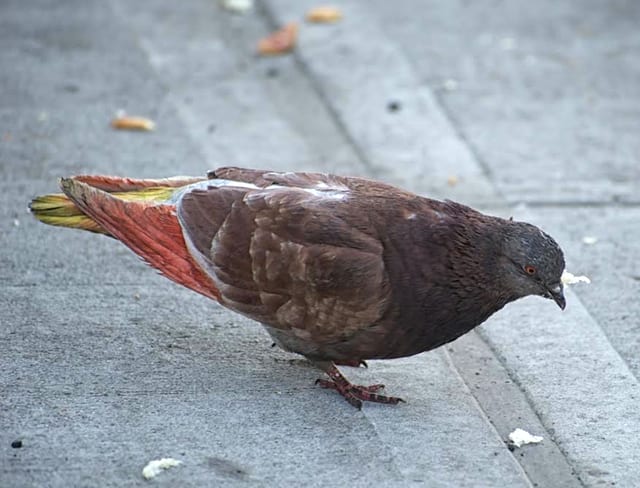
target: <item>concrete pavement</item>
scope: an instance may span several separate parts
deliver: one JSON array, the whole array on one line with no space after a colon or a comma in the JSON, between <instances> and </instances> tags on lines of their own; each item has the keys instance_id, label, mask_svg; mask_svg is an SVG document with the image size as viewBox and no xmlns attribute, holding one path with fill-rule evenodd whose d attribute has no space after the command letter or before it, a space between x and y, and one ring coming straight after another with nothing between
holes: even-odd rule
<instances>
[{"instance_id":1,"label":"concrete pavement","mask_svg":"<svg viewBox=\"0 0 640 488\"><path fill-rule=\"evenodd\" d=\"M334 25L301 25L299 46L292 55L267 60L254 56L255 41L286 21L301 20L311 1L272 0L260 2L246 16L233 15L211 0L132 2L36 1L27 3L13 0L0 5L0 335L0 486L143 486L142 469L149 460L171 456L185 462L150 482L164 486L472 486L635 486L640 472L640 359L640 209L640 158L639 7L635 2L532 2L341 1L345 19ZM297 357L275 350L261 327L159 277L116 241L38 224L25 211L33 195L55 190L55 178L68 174L101 173L148 177L195 174L226 164L373 176L430 196L456 199L491 212L532 221L554 235L566 252L569 271L590 276L594 283L572 288L564 314L550 302L532 298L507 306L476 331L439 350L398 361L371 361L369 370L344 368L351 380L382 383L409 403L394 407L367 404L359 413L331 392L313 387L317 372ZM158 124L154 133L115 132L107 124L118 108L152 117ZM541 443L510 451L503 440L518 426L545 438Z\"/></svg>"}]
</instances>

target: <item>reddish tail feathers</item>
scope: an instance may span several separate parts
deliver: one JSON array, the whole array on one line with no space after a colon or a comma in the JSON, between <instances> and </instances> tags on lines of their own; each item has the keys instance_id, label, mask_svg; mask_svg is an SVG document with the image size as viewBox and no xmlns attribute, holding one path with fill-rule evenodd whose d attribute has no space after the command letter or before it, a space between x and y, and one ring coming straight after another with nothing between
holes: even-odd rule
<instances>
[{"instance_id":1,"label":"reddish tail feathers","mask_svg":"<svg viewBox=\"0 0 640 488\"><path fill-rule=\"evenodd\" d=\"M173 205L160 205L143 202L124 201L105 192L75 179L67 178L60 181L62 190L78 207L83 212L94 220L114 237L122 242L165 276L175 282L215 300L220 299L220 294L209 277L201 269L189 253Z\"/></svg>"}]
</instances>

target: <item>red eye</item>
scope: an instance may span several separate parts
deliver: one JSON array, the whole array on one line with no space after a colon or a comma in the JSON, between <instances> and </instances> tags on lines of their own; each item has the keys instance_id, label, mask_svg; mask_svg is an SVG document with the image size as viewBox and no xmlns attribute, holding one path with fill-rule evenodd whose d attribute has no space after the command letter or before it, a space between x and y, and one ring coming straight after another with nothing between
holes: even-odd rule
<instances>
[{"instance_id":1,"label":"red eye","mask_svg":"<svg viewBox=\"0 0 640 488\"><path fill-rule=\"evenodd\" d=\"M530 275L534 275L536 272L536 268L530 265L526 265L524 268L525 272Z\"/></svg>"}]
</instances>

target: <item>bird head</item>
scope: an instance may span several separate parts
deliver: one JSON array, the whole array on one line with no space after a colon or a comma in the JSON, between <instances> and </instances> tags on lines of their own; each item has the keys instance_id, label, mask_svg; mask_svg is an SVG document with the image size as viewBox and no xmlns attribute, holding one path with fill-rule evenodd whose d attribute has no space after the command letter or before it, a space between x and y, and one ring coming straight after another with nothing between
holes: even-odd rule
<instances>
[{"instance_id":1,"label":"bird head","mask_svg":"<svg viewBox=\"0 0 640 488\"><path fill-rule=\"evenodd\" d=\"M565 267L563 252L554 239L535 226L524 222L509 221L506 226L505 239L503 246L503 256L506 262L506 283L514 293L522 297L529 295L537 295L554 300L562 310L566 305L561 277Z\"/></svg>"}]
</instances>

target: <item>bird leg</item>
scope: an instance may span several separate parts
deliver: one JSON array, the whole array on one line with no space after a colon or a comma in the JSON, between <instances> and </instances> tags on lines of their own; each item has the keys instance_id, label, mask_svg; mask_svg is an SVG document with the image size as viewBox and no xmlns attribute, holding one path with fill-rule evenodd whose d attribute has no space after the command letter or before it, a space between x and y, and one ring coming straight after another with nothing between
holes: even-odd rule
<instances>
[{"instance_id":1,"label":"bird leg","mask_svg":"<svg viewBox=\"0 0 640 488\"><path fill-rule=\"evenodd\" d=\"M368 386L358 385L354 385L347 380L340 372L333 363L315 362L315 364L323 370L330 378L330 380L318 379L315 383L324 388L333 389L342 395L350 404L359 409L361 409L363 401L390 404L395 404L405 401L401 398L382 395L377 393L385 385L377 384Z\"/></svg>"}]
</instances>

